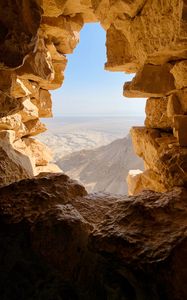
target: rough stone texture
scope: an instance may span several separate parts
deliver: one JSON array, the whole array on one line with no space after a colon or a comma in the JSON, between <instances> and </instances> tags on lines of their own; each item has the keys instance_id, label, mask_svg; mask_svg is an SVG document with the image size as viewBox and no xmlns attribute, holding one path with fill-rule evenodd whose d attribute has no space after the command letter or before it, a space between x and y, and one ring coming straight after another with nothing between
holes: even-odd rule
<instances>
[{"instance_id":1,"label":"rough stone texture","mask_svg":"<svg viewBox=\"0 0 187 300\"><path fill-rule=\"evenodd\" d=\"M130 170L128 176L127 175L128 191L129 195L136 195L141 193L142 191L147 190L152 190L158 192L166 192L167 190L164 183L160 180L160 175L152 170L148 169L149 170L145 170L144 172L140 170Z\"/></svg>"},{"instance_id":2,"label":"rough stone texture","mask_svg":"<svg viewBox=\"0 0 187 300\"><path fill-rule=\"evenodd\" d=\"M45 130L45 126L40 122L39 118L52 117L51 100L49 90L56 89L62 85L67 61L66 54L72 53L79 41L79 33L85 23L99 21L106 31L106 39L107 61L105 65L106 70L134 73L136 74L133 80L124 85L124 95L130 97L150 97L147 101L145 127L150 128L158 128L162 137L167 129L172 132L180 146L184 148L187 144L184 128L185 124L183 115L187 114L186 68L187 60L187 5L185 0L168 0L164 1L156 0L61 0L28 0L8 1L2 0L0 6L0 130L11 130L15 132L15 140L22 144L22 139L39 134ZM44 166L35 166L34 175L40 170L45 172ZM59 169L49 163L45 170ZM34 152L30 151L25 147L25 156L32 154L33 159ZM181 121L178 130L175 123L179 115ZM142 136L139 144L145 145L146 136ZM163 174L157 170L157 175L164 179ZM175 160L174 150L171 154ZM183 153L185 148L178 151ZM8 170L13 167L7 166ZM173 181L174 186L177 181Z\"/></svg>"},{"instance_id":3,"label":"rough stone texture","mask_svg":"<svg viewBox=\"0 0 187 300\"><path fill-rule=\"evenodd\" d=\"M141 69L138 72L131 82L127 82L124 87L124 96L131 97L139 97L143 98L148 97L161 97L166 95L169 94L175 90L174 79L170 71L172 67L172 66L168 64L165 64L161 66L146 65Z\"/></svg>"},{"instance_id":4,"label":"rough stone texture","mask_svg":"<svg viewBox=\"0 0 187 300\"><path fill-rule=\"evenodd\" d=\"M181 147L174 136L170 133L163 133L162 131L155 129L149 129L142 127L134 127L131 131L132 136L134 144L134 148L137 155L143 158L146 164L146 168L151 170L155 172L159 177L160 181L166 190L170 189L174 186L186 186L187 178L187 171L186 166L187 158L187 147Z\"/></svg>"},{"instance_id":5,"label":"rough stone texture","mask_svg":"<svg viewBox=\"0 0 187 300\"><path fill-rule=\"evenodd\" d=\"M186 249L187 229L187 193L185 189L177 188L168 193L162 194L149 191L135 197L109 195L105 194L95 195L87 195L85 189L64 175L42 177L37 179L25 180L0 189L0 220L1 224L0 237L1 242L0 261L1 270L0 277L0 295L3 300L16 299L24 300L29 299L71 299L96 300L100 299L157 300L181 300L187 297L186 279L187 273Z\"/></svg>"},{"instance_id":6,"label":"rough stone texture","mask_svg":"<svg viewBox=\"0 0 187 300\"><path fill-rule=\"evenodd\" d=\"M186 87L187 85L187 60L183 60L185 61L182 61L178 63L177 62L173 68L172 68L171 72L173 75L175 79L175 84L178 89L181 89Z\"/></svg>"},{"instance_id":7,"label":"rough stone texture","mask_svg":"<svg viewBox=\"0 0 187 300\"><path fill-rule=\"evenodd\" d=\"M175 116L174 117L174 136L176 136L179 142L180 146L185 147L187 146L187 134L186 130L187 122L187 116L185 115L177 115Z\"/></svg>"},{"instance_id":8,"label":"rough stone texture","mask_svg":"<svg viewBox=\"0 0 187 300\"><path fill-rule=\"evenodd\" d=\"M39 5L39 1L35 0L25 1L20 0L15 2L14 0L6 1L7 0L2 0L0 4L0 22L1 26L0 35L0 66L3 67L12 67L10 68L18 67L22 64L24 59L28 54L34 50L37 37L37 32L41 21L41 17L42 11Z\"/></svg>"},{"instance_id":9,"label":"rough stone texture","mask_svg":"<svg viewBox=\"0 0 187 300\"><path fill-rule=\"evenodd\" d=\"M136 197L104 195L86 195L85 189L63 175L23 181L0 189L0 238L1 242L0 259L0 298L4 300L46 299L127 300L187 300L187 290L186 286L187 270L186 252L187 212L186 201L187 193L184 188L187 184L187 138L186 134L187 94L187 5L186 0L76 0L8 0L1 0L0 7L0 186L6 185L24 178L29 178L45 172L60 172L58 167L50 163L50 156L47 149L30 137L45 131L45 127L38 118L51 116L51 100L48 90L55 89L62 85L67 61L66 54L72 53L79 40L79 33L85 22L99 21L106 31L107 61L105 65L106 70L136 73L135 78L124 86L124 95L130 97L150 97L147 102L145 127L132 129L132 136L136 153L145 161L145 172L129 177L130 193L135 194L145 189L165 192L163 195L148 191Z\"/></svg>"},{"instance_id":10,"label":"rough stone texture","mask_svg":"<svg viewBox=\"0 0 187 300\"><path fill-rule=\"evenodd\" d=\"M122 14L114 21L114 25L126 38L130 45L129 50L129 56L133 57L142 65L148 63L158 65L177 59L184 59L187 57L186 46L186 1L173 0L173 1L168 0L164 1L156 0L146 0L144 6L134 18L129 18L126 14ZM115 46L113 43L113 49Z\"/></svg>"},{"instance_id":11,"label":"rough stone texture","mask_svg":"<svg viewBox=\"0 0 187 300\"><path fill-rule=\"evenodd\" d=\"M165 129L172 128L173 126L173 120L172 118L174 114L173 110L171 109L171 100L170 103L169 102L170 106L168 109L168 103L169 101L167 97L163 98L149 98L146 103L146 107L145 110L146 114L145 125L147 128L161 128ZM168 117L168 115L170 116L172 117ZM168 112L169 109L169 114Z\"/></svg>"},{"instance_id":12,"label":"rough stone texture","mask_svg":"<svg viewBox=\"0 0 187 300\"><path fill-rule=\"evenodd\" d=\"M43 144L39 141L35 140L31 138L24 138L23 140L26 145L30 150L32 153L32 155L35 159L35 165L38 166L45 166L49 163L48 162L52 160L52 154L49 148Z\"/></svg>"}]
</instances>

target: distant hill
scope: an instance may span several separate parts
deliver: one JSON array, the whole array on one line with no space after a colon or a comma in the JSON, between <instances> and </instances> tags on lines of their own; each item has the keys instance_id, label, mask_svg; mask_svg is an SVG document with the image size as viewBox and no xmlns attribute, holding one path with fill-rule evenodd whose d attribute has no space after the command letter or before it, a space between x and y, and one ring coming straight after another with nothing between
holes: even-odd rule
<instances>
[{"instance_id":1,"label":"distant hill","mask_svg":"<svg viewBox=\"0 0 187 300\"><path fill-rule=\"evenodd\" d=\"M118 139L109 144L105 146L100 147L93 150L84 150L78 151L63 157L56 162L59 167L67 174L73 178L79 180L86 188L88 192L100 192L98 191L107 192L121 194L127 194L127 189L126 178L130 169L143 169L143 161L134 154L130 135L122 139Z\"/></svg>"}]
</instances>

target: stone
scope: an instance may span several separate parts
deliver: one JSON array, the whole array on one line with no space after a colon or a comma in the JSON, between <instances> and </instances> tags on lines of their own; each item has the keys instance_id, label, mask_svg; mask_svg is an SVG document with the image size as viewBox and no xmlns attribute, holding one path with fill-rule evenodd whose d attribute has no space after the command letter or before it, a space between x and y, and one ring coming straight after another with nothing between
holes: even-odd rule
<instances>
[{"instance_id":1,"label":"stone","mask_svg":"<svg viewBox=\"0 0 187 300\"><path fill-rule=\"evenodd\" d=\"M16 132L18 131L21 125L22 121L21 115L17 113L17 114L10 115L6 117L0 118L0 130L14 130Z\"/></svg>"},{"instance_id":2,"label":"stone","mask_svg":"<svg viewBox=\"0 0 187 300\"><path fill-rule=\"evenodd\" d=\"M81 14L85 23L92 22L97 22L98 20L94 12L93 13L92 1L90 0L77 0L76 2L76 4L74 0L67 0L64 6L64 9L63 14L66 15L70 15Z\"/></svg>"},{"instance_id":3,"label":"stone","mask_svg":"<svg viewBox=\"0 0 187 300\"><path fill-rule=\"evenodd\" d=\"M1 248L0 267L5 271L0 277L1 287L6 277L13 279L0 290L0 295L3 295L5 300L14 297L22 300L21 294L27 299L34 292L34 299L39 300L45 294L47 299L74 299L79 298L85 300L89 299L94 300L107 298L122 299L161 299L160 295L170 300L186 299L187 295L186 284L187 268L186 254L187 208L186 202L187 192L185 188L176 188L164 194L148 191L136 196L120 196L103 194L95 195L88 195L83 187L63 174L41 175L37 178L21 181L0 189L0 212L1 232L0 236Z\"/></svg>"},{"instance_id":4,"label":"stone","mask_svg":"<svg viewBox=\"0 0 187 300\"><path fill-rule=\"evenodd\" d=\"M130 170L128 175L127 177L128 191L129 195L137 195L141 193L146 190L151 190L157 192L166 192L167 190L165 186L160 179L160 178L159 174L158 174L152 170L148 169L148 170L143 171L145 172L138 170Z\"/></svg>"},{"instance_id":5,"label":"stone","mask_svg":"<svg viewBox=\"0 0 187 300\"><path fill-rule=\"evenodd\" d=\"M22 118L22 122L28 122L26 121L37 119L39 115L37 106L32 103L30 97L24 97L26 98L22 98L22 103L23 107L21 111L20 110L20 114Z\"/></svg>"},{"instance_id":6,"label":"stone","mask_svg":"<svg viewBox=\"0 0 187 300\"><path fill-rule=\"evenodd\" d=\"M30 92L25 85L25 81L22 80L18 78L15 72L7 71L8 70L4 71L1 70L0 73L1 77L0 86L1 93L3 93L7 96L9 96L14 98L18 98L28 96L31 94Z\"/></svg>"},{"instance_id":7,"label":"stone","mask_svg":"<svg viewBox=\"0 0 187 300\"><path fill-rule=\"evenodd\" d=\"M45 145L43 144L39 141L32 138L23 138L22 140L29 149L31 151L32 155L35 160L35 166L47 166L47 165L51 160L52 162L52 153L50 149Z\"/></svg>"},{"instance_id":8,"label":"stone","mask_svg":"<svg viewBox=\"0 0 187 300\"><path fill-rule=\"evenodd\" d=\"M109 29L107 31L106 46L107 50L107 62L105 65L105 69L111 71L117 71L121 72L125 71L131 73L135 73L138 69L140 66L133 55L131 53L131 47L129 42L125 36L112 25L111 25Z\"/></svg>"},{"instance_id":9,"label":"stone","mask_svg":"<svg viewBox=\"0 0 187 300\"><path fill-rule=\"evenodd\" d=\"M56 164L52 163L48 163L47 165L43 166L37 166L35 169L35 175L47 173L62 173L62 171Z\"/></svg>"},{"instance_id":10,"label":"stone","mask_svg":"<svg viewBox=\"0 0 187 300\"><path fill-rule=\"evenodd\" d=\"M185 112L183 111L181 102L178 96L176 95L178 94L172 94L168 97L167 110L167 114L168 118L172 118L172 122L173 122L173 118L175 115L182 114Z\"/></svg>"},{"instance_id":11,"label":"stone","mask_svg":"<svg viewBox=\"0 0 187 300\"><path fill-rule=\"evenodd\" d=\"M185 32L181 27L184 22L184 16L182 12L185 8L185 1L172 0L174 1L166 0L164 3L159 0L147 0L141 10L136 17L130 18L125 14L121 14L115 19L113 23L117 30L121 31L129 42L131 46L131 56L141 65L148 64L161 65L167 62L176 60L177 59L186 59L187 57Z\"/></svg>"},{"instance_id":12,"label":"stone","mask_svg":"<svg viewBox=\"0 0 187 300\"><path fill-rule=\"evenodd\" d=\"M54 69L52 64L52 60L49 52L45 45L44 39L39 39L37 45L37 51L34 53L27 57L23 66L17 70L17 75L18 73L19 78L39 82L41 87L42 82L46 83L52 81L54 78Z\"/></svg>"},{"instance_id":13,"label":"stone","mask_svg":"<svg viewBox=\"0 0 187 300\"><path fill-rule=\"evenodd\" d=\"M187 123L187 116L185 115L175 115L174 118L174 135L176 136L181 147L187 147L187 133L186 129Z\"/></svg>"},{"instance_id":14,"label":"stone","mask_svg":"<svg viewBox=\"0 0 187 300\"><path fill-rule=\"evenodd\" d=\"M177 89L181 89L187 87L187 60L185 60L183 61L177 62L171 70L170 72L173 74L175 80L175 84Z\"/></svg>"},{"instance_id":15,"label":"stone","mask_svg":"<svg viewBox=\"0 0 187 300\"><path fill-rule=\"evenodd\" d=\"M168 129L173 127L173 122L172 117L169 113L168 115L168 101L169 103L168 97L163 97L165 98L149 98L146 102L146 106L145 110L146 114L145 125L147 128L157 128Z\"/></svg>"},{"instance_id":16,"label":"stone","mask_svg":"<svg viewBox=\"0 0 187 300\"><path fill-rule=\"evenodd\" d=\"M37 108L38 110L38 116L42 118L47 118L52 117L52 105L51 94L47 91L49 90L40 89L38 98L32 98L31 101Z\"/></svg>"},{"instance_id":17,"label":"stone","mask_svg":"<svg viewBox=\"0 0 187 300\"><path fill-rule=\"evenodd\" d=\"M185 0L182 1L181 14L180 34L181 38L186 38L187 26L187 5Z\"/></svg>"},{"instance_id":18,"label":"stone","mask_svg":"<svg viewBox=\"0 0 187 300\"><path fill-rule=\"evenodd\" d=\"M63 12L64 8L64 3L65 5L66 0L49 0L47 1L43 1L42 6L44 14L44 16L52 17L56 17L60 16Z\"/></svg>"},{"instance_id":19,"label":"stone","mask_svg":"<svg viewBox=\"0 0 187 300\"><path fill-rule=\"evenodd\" d=\"M25 128L26 132L25 132L24 136L34 136L41 133L46 131L46 126L42 123L41 123L39 119L32 119L34 120L30 120L24 123Z\"/></svg>"},{"instance_id":20,"label":"stone","mask_svg":"<svg viewBox=\"0 0 187 300\"><path fill-rule=\"evenodd\" d=\"M177 90L177 96L180 102L182 109L182 111L185 115L187 112L187 89L183 89L181 90ZM183 113L178 113L181 114Z\"/></svg>"},{"instance_id":21,"label":"stone","mask_svg":"<svg viewBox=\"0 0 187 300\"><path fill-rule=\"evenodd\" d=\"M172 93L176 89L174 84L174 80L173 76L170 72L170 71L172 67L170 64L166 64L161 66L157 66L151 65L147 64L149 65L144 65L142 69L140 69L131 82L129 82L125 83L124 88L124 96L129 97L139 97L143 98L150 97L163 97L167 95Z\"/></svg>"},{"instance_id":22,"label":"stone","mask_svg":"<svg viewBox=\"0 0 187 300\"><path fill-rule=\"evenodd\" d=\"M1 186L6 185L19 180L26 178L30 178L35 175L34 174L34 162L32 158L31 153L27 151L27 150L24 143L20 140L16 140L16 138L14 130L2 130L4 131L0 131L0 151L1 155L0 168L0 184Z\"/></svg>"},{"instance_id":23,"label":"stone","mask_svg":"<svg viewBox=\"0 0 187 300\"><path fill-rule=\"evenodd\" d=\"M136 170L130 170L127 177L126 182L127 180L128 189L128 193L131 197L131 195L135 195L141 192L142 192L143 188L142 184L141 175L144 172L138 169Z\"/></svg>"},{"instance_id":24,"label":"stone","mask_svg":"<svg viewBox=\"0 0 187 300\"><path fill-rule=\"evenodd\" d=\"M6 117L10 115L13 115L17 113L24 108L23 107L21 100L20 102L20 99L14 98L11 97L6 95L7 94L0 93L0 118Z\"/></svg>"},{"instance_id":25,"label":"stone","mask_svg":"<svg viewBox=\"0 0 187 300\"><path fill-rule=\"evenodd\" d=\"M0 25L1 29L0 38L0 66L6 69L7 67L11 68L15 68L20 67L23 63L25 58L28 54L34 50L36 44L38 29L40 25L42 12L41 8L39 5L39 1L35 0L27 1L19 1L17 2L13 1L7 2L6 0L2 0L0 4Z\"/></svg>"},{"instance_id":26,"label":"stone","mask_svg":"<svg viewBox=\"0 0 187 300\"><path fill-rule=\"evenodd\" d=\"M134 148L136 154L141 157L145 161L146 165L146 169L150 169L159 175L159 179L162 184L166 190L168 190L175 186L183 186L186 184L187 176L186 158L187 152L187 147L180 147L179 143L177 142L177 138L170 133L163 133L156 129L149 129L141 127L133 127L131 130L132 139Z\"/></svg>"},{"instance_id":27,"label":"stone","mask_svg":"<svg viewBox=\"0 0 187 300\"><path fill-rule=\"evenodd\" d=\"M72 17L66 16L68 17L60 16L57 18L48 17L44 17L42 22L41 29L44 33L47 39L48 39L53 42L58 52L59 52L63 54L71 54L79 41L79 31L82 29L83 25L83 20L81 16L77 15L77 16L70 18Z\"/></svg>"},{"instance_id":28,"label":"stone","mask_svg":"<svg viewBox=\"0 0 187 300\"><path fill-rule=\"evenodd\" d=\"M132 18L134 18L140 11L145 3L145 0L129 0L131 1L125 0L112 1L106 0L102 0L100 1L96 0L92 0L92 5L95 13L98 18L101 22L102 26L107 30L110 26L115 20L118 16L123 14L127 15Z\"/></svg>"}]
</instances>

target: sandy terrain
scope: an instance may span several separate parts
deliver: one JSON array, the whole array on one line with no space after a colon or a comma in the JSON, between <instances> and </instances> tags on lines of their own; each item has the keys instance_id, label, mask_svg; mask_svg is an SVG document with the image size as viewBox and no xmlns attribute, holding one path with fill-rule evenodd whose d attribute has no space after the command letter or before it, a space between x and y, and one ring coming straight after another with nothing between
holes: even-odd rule
<instances>
[{"instance_id":1,"label":"sandy terrain","mask_svg":"<svg viewBox=\"0 0 187 300\"><path fill-rule=\"evenodd\" d=\"M57 161L58 166L67 174L71 177L80 181L86 188L88 192L107 192L121 194L127 194L127 185L125 180L127 176L130 169L143 169L143 161L134 154L131 141L130 136L126 136L128 137L122 139L118 139L114 141L108 145L104 146L91 150L82 150L68 155L62 158Z\"/></svg>"},{"instance_id":2,"label":"sandy terrain","mask_svg":"<svg viewBox=\"0 0 187 300\"><path fill-rule=\"evenodd\" d=\"M134 125L143 125L143 117L82 117L65 117L61 118L46 119L44 121L48 129L48 131L36 137L52 149L54 156L54 161L60 160L60 158L76 151L84 150L90 150L108 144L116 139L125 137L129 132L130 128Z\"/></svg>"},{"instance_id":3,"label":"sandy terrain","mask_svg":"<svg viewBox=\"0 0 187 300\"><path fill-rule=\"evenodd\" d=\"M132 125L143 125L143 118L97 118L57 118L45 121L48 128L47 132L39 136L39 139L52 149L54 154L54 160L63 171L73 178L82 182L89 192L107 192L121 194L127 194L127 186L125 180L130 169L143 169L143 162L134 154L131 141L130 136L127 136Z\"/></svg>"}]
</instances>

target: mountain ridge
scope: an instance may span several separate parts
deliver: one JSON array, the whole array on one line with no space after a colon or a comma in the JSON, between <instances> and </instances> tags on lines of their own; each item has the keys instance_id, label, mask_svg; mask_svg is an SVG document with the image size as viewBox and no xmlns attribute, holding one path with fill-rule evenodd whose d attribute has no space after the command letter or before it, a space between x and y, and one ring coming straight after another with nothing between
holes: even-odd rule
<instances>
[{"instance_id":1,"label":"mountain ridge","mask_svg":"<svg viewBox=\"0 0 187 300\"><path fill-rule=\"evenodd\" d=\"M107 145L101 146L92 150L82 150L74 152L57 160L57 165L69 176L79 181L84 185L88 192L108 192L118 194L127 194L127 189L126 178L130 169L143 169L143 163L141 159L136 156L133 150L131 139L129 135L123 138L114 140L114 141Z\"/></svg>"}]
</instances>

